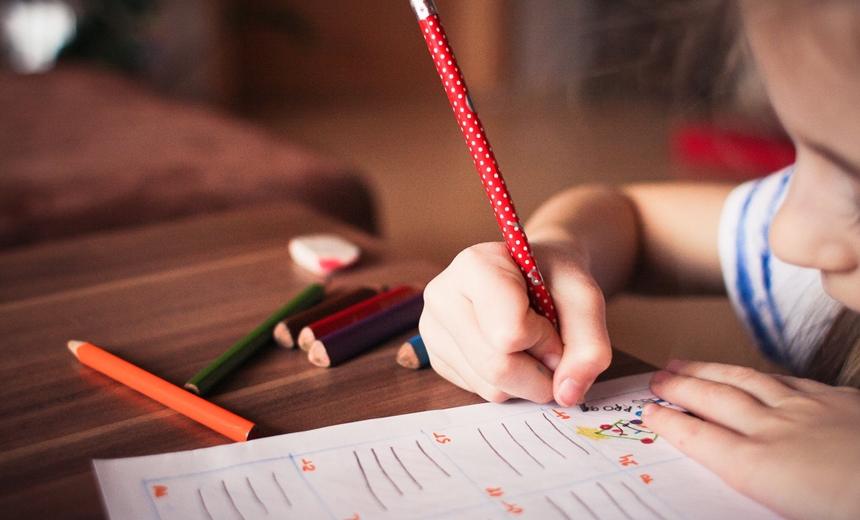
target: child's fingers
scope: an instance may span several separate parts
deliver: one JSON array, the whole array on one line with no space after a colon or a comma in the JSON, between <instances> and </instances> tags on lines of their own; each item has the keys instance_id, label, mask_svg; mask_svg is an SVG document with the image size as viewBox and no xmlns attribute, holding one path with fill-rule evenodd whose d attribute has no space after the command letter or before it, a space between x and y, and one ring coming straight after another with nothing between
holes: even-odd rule
<instances>
[{"instance_id":1,"label":"child's fingers","mask_svg":"<svg viewBox=\"0 0 860 520\"><path fill-rule=\"evenodd\" d=\"M769 375L757 371L752 368L715 363L672 360L665 369L669 372L693 377L733 386L742 390L769 406L775 406L784 399L793 395L794 391L785 384Z\"/></svg>"},{"instance_id":2,"label":"child's fingers","mask_svg":"<svg viewBox=\"0 0 860 520\"><path fill-rule=\"evenodd\" d=\"M719 426L688 415L676 410L660 406L652 403L644 406L642 418L645 425L682 452L711 470L732 485L728 478L738 474L739 467L744 465L741 447L745 445L743 436Z\"/></svg>"},{"instance_id":3,"label":"child's fingers","mask_svg":"<svg viewBox=\"0 0 860 520\"><path fill-rule=\"evenodd\" d=\"M467 384L444 358L439 356L434 350L428 348L427 353L431 366L436 373L462 389L475 393L475 391ZM437 338L435 333L429 333L422 329L421 334L425 344L429 343L434 345L439 343L439 339Z\"/></svg>"},{"instance_id":4,"label":"child's fingers","mask_svg":"<svg viewBox=\"0 0 860 520\"><path fill-rule=\"evenodd\" d=\"M484 381L464 362L458 363L459 370L455 370L446 362L440 358L436 358L428 352L431 359L432 366L437 373L459 387L476 394L488 401L493 402L501 402L515 397L504 392Z\"/></svg>"},{"instance_id":5,"label":"child's fingers","mask_svg":"<svg viewBox=\"0 0 860 520\"><path fill-rule=\"evenodd\" d=\"M491 297L485 291L472 299L473 303L472 307L477 325L488 348L500 354L514 354L526 352L548 369L548 375L558 366L562 356L562 340L553 324L530 307L528 296L521 276L516 272L517 279L508 279L509 283L501 284Z\"/></svg>"},{"instance_id":6,"label":"child's fingers","mask_svg":"<svg viewBox=\"0 0 860 520\"><path fill-rule=\"evenodd\" d=\"M537 359L525 352L501 352L493 348L479 335L466 334L466 337L457 337L460 350L470 370L474 372L482 382L497 390L509 395L544 404L552 399L552 372ZM487 398L478 388L479 383L471 381L462 373L478 393Z\"/></svg>"},{"instance_id":7,"label":"child's fingers","mask_svg":"<svg viewBox=\"0 0 860 520\"><path fill-rule=\"evenodd\" d=\"M611 359L611 346L605 322L605 301L598 287L591 280L578 280L574 283L554 285L554 297L559 319L561 336L563 343L563 353L554 375L554 399L562 406L572 406L578 402L599 374L609 366Z\"/></svg>"},{"instance_id":8,"label":"child's fingers","mask_svg":"<svg viewBox=\"0 0 860 520\"><path fill-rule=\"evenodd\" d=\"M428 356L431 360L431 363L434 371L442 377L455 385L467 391L474 393L478 393L457 374L445 361L428 352Z\"/></svg>"},{"instance_id":9,"label":"child's fingers","mask_svg":"<svg viewBox=\"0 0 860 520\"><path fill-rule=\"evenodd\" d=\"M719 424L742 434L750 434L761 428L763 424L762 419L770 408L744 390L732 385L689 376L660 371L653 375L650 386L652 391L659 397L684 408L707 421Z\"/></svg>"},{"instance_id":10,"label":"child's fingers","mask_svg":"<svg viewBox=\"0 0 860 520\"><path fill-rule=\"evenodd\" d=\"M465 268L456 271L459 275L458 285L463 288L463 295L471 301L476 321L488 345L498 352L511 353L529 350L540 358L549 357L550 353L555 355L555 362L560 358L562 348L560 339L549 322L534 312L530 306L525 280L502 242L476 245L458 256L457 264L465 264ZM481 264L475 268L472 264Z\"/></svg>"},{"instance_id":11,"label":"child's fingers","mask_svg":"<svg viewBox=\"0 0 860 520\"><path fill-rule=\"evenodd\" d=\"M563 354L563 348L561 339L558 332L549 320L533 311L529 313L527 329L533 331L535 339L533 339L533 345L526 350L527 353L536 359L551 372L555 371L559 365Z\"/></svg>"},{"instance_id":12,"label":"child's fingers","mask_svg":"<svg viewBox=\"0 0 860 520\"><path fill-rule=\"evenodd\" d=\"M422 336L426 329L430 334L424 338L429 351L453 368L466 385L484 398L491 401L501 401L513 396L537 402L548 402L552 397L552 373L536 359L523 352L506 353L495 348L487 342L477 323L471 302L463 297L452 297L444 307L445 312L455 313L456 319L437 318L433 313L425 312L421 319Z\"/></svg>"},{"instance_id":13,"label":"child's fingers","mask_svg":"<svg viewBox=\"0 0 860 520\"><path fill-rule=\"evenodd\" d=\"M468 365L461 353L459 347L451 337L430 314L424 313L421 318L419 328L425 344L432 368L441 376L461 388L479 395L489 401L503 401L511 397L500 392L493 388L480 378Z\"/></svg>"},{"instance_id":14,"label":"child's fingers","mask_svg":"<svg viewBox=\"0 0 860 520\"><path fill-rule=\"evenodd\" d=\"M809 379L800 378L786 375L776 374L772 374L773 377L788 387L797 391L811 394L832 389L832 387L823 383Z\"/></svg>"}]
</instances>

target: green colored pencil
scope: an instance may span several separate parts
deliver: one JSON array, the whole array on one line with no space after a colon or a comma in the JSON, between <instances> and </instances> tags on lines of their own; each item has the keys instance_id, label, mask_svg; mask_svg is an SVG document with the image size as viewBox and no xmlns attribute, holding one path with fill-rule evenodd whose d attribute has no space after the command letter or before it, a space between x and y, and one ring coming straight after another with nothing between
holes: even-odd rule
<instances>
[{"instance_id":1,"label":"green colored pencil","mask_svg":"<svg viewBox=\"0 0 860 520\"><path fill-rule=\"evenodd\" d=\"M315 283L307 287L297 296L200 372L189 380L183 387L201 396L208 394L210 390L228 374L238 367L260 348L272 340L272 332L277 323L322 301L324 294L324 286Z\"/></svg>"}]
</instances>

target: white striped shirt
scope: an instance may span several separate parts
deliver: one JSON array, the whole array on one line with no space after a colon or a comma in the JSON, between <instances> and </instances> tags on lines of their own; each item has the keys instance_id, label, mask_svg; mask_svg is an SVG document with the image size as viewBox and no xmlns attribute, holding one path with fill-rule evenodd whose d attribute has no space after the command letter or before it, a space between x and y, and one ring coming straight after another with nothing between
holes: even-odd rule
<instances>
[{"instance_id":1,"label":"white striped shirt","mask_svg":"<svg viewBox=\"0 0 860 520\"><path fill-rule=\"evenodd\" d=\"M742 184L731 192L724 205L720 219L719 240L720 260L727 291L735 311L763 354L771 360L795 371L803 367L840 308L837 302L824 293L819 270L789 265L772 255L768 238L772 219L782 202L792 174L793 166L769 176Z\"/></svg>"}]
</instances>

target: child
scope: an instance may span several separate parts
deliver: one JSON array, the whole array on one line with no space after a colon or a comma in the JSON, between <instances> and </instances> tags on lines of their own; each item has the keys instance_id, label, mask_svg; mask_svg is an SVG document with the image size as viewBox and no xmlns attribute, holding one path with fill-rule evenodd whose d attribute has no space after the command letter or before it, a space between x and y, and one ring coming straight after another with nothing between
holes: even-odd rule
<instances>
[{"instance_id":1,"label":"child","mask_svg":"<svg viewBox=\"0 0 860 520\"><path fill-rule=\"evenodd\" d=\"M798 151L792 168L738 188L698 185L654 185L623 188L583 187L557 195L537 211L527 227L535 256L556 302L561 334L529 308L523 279L502 243L480 244L463 251L426 289L420 328L435 370L452 382L493 402L514 397L569 406L575 404L610 361L611 351L604 318L604 298L622 291L694 293L726 291L762 350L800 376L815 374L834 386L798 377L766 375L747 368L696 362L672 362L652 378L651 388L658 396L691 410L696 417L649 404L643 415L651 429L741 491L785 516L801 518L860 518L860 390L860 349L857 345L860 304L860 3L847 0L740 0L740 8L746 35L775 109Z\"/></svg>"}]
</instances>

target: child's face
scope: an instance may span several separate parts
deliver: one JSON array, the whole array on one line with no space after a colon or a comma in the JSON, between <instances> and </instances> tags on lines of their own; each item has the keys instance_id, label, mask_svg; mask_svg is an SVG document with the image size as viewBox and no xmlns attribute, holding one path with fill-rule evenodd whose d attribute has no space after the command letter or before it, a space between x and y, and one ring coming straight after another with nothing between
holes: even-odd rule
<instances>
[{"instance_id":1,"label":"child's face","mask_svg":"<svg viewBox=\"0 0 860 520\"><path fill-rule=\"evenodd\" d=\"M788 263L820 269L825 288L830 295L855 311L860 311L860 3L852 0L748 0L742 3L747 33L775 109L797 148L797 161L784 203L772 223L770 241L774 254Z\"/></svg>"}]
</instances>

